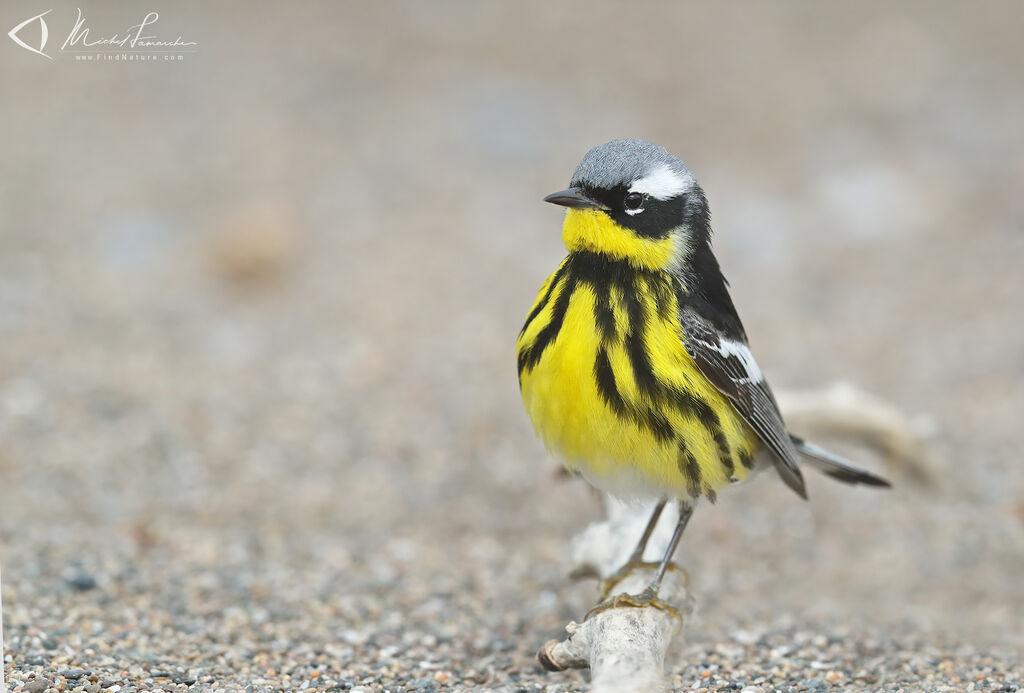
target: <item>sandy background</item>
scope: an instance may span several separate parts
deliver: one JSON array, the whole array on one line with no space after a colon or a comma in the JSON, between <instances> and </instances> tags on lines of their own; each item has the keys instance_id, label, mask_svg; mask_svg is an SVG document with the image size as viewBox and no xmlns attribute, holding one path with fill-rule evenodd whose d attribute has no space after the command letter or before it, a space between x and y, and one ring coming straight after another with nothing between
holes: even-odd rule
<instances>
[{"instance_id":1,"label":"sandy background","mask_svg":"<svg viewBox=\"0 0 1024 693\"><path fill-rule=\"evenodd\" d=\"M849 489L808 473L812 501L804 504L768 475L699 510L680 550L702 612L670 666L678 688L793 690L1016 690L1024 641L1024 482L1020 429L1024 403L1024 48L1024 15L1016 3L814 6L795 4L538 4L173 4L161 7L156 32L199 42L181 63L83 63L56 51L75 19L75 3L58 4L48 16L52 62L0 41L0 132L0 544L8 684L133 690L581 690L586 676L537 672L532 653L594 601L594 584L567 581L565 552L571 537L601 512L584 483L560 480L522 412L515 380L513 342L538 286L561 258L560 211L539 199L564 184L587 148L617 136L642 137L665 145L693 168L711 200L718 252L759 361L777 389L850 381L933 425L934 484L925 487L892 468L892 492ZM97 35L137 24L147 7L92 3L82 9ZM0 9L4 31L48 6L20 3ZM865 466L885 470L886 461L846 445Z\"/></svg>"}]
</instances>

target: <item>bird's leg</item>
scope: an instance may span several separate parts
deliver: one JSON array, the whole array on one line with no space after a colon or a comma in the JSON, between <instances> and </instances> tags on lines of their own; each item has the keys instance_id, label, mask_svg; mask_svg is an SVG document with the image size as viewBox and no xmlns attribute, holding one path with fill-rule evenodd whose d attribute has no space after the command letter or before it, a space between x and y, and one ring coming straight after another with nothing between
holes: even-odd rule
<instances>
[{"instance_id":1,"label":"bird's leg","mask_svg":"<svg viewBox=\"0 0 1024 693\"><path fill-rule=\"evenodd\" d=\"M655 579L645 592L649 591L653 591L653 596L656 597L661 585L662 581L680 541L683 533L693 513L693 506L680 500L679 505L679 517L671 540L660 565Z\"/></svg>"},{"instance_id":2,"label":"bird's leg","mask_svg":"<svg viewBox=\"0 0 1024 693\"><path fill-rule=\"evenodd\" d=\"M635 595L621 594L605 599L587 613L585 620L594 614L611 608L624 607L645 607L649 606L663 610L677 617L679 612L673 607L659 600L657 596L665 574L671 564L671 559L675 552L687 524L693 512L693 508L690 504L679 500L679 518L671 540L658 569L655 579L640 593ZM656 511L660 513L660 508Z\"/></svg>"},{"instance_id":3,"label":"bird's leg","mask_svg":"<svg viewBox=\"0 0 1024 693\"><path fill-rule=\"evenodd\" d=\"M637 568L655 564L645 564L642 557L668 499L661 499L654 508L644 531L637 545L626 563L613 574L601 581L599 585L600 597L603 600L607 598L616 584L617 584Z\"/></svg>"}]
</instances>

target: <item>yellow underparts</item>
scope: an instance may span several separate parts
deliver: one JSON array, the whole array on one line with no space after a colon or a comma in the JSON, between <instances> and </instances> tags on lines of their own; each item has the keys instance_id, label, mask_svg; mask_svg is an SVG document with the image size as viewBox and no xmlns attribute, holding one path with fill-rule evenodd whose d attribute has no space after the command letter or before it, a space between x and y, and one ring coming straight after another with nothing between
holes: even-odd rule
<instances>
[{"instance_id":1,"label":"yellow underparts","mask_svg":"<svg viewBox=\"0 0 1024 693\"><path fill-rule=\"evenodd\" d=\"M643 238L616 223L604 211L588 209L569 209L566 214L562 233L563 241L570 252L576 250L586 250L602 253L614 258L626 260L632 265L640 269L655 270L667 268L672 262L678 252L676 236L671 236L660 239Z\"/></svg>"},{"instance_id":2,"label":"yellow underparts","mask_svg":"<svg viewBox=\"0 0 1024 693\"><path fill-rule=\"evenodd\" d=\"M706 495L713 498L716 488L745 478L758 445L756 435L701 372L686 351L674 294L657 283L674 281L667 273L636 272L629 287L602 283L583 272L574 274L572 253L559 271L544 283L534 307L536 315L525 325L518 341L522 397L532 423L547 447L601 490L625 497L663 496L685 498ZM623 251L652 263L665 261L666 251L660 243L639 240L623 241ZM590 223L612 235L616 230L611 224L587 220L592 213L572 210L565 224L567 239ZM718 421L710 428L695 407L685 404L687 397L704 402ZM605 300L614 318L599 326L594 308ZM634 347L640 339L647 359L638 359ZM658 301L670 300L669 310L657 311ZM631 315L643 315L642 324L630 324ZM652 429L659 418L663 424L660 437ZM604 390L598 380L603 363L605 367ZM612 375L612 396L609 402L609 369ZM727 444L728 452L723 454L721 440ZM581 221L569 223L575 213Z\"/></svg>"}]
</instances>

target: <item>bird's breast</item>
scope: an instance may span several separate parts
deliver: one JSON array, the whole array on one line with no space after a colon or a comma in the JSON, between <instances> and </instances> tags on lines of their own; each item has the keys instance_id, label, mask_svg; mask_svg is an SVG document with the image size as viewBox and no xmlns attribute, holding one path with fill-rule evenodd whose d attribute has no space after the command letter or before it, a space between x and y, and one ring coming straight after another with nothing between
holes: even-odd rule
<instances>
[{"instance_id":1,"label":"bird's breast","mask_svg":"<svg viewBox=\"0 0 1024 693\"><path fill-rule=\"evenodd\" d=\"M749 430L700 372L687 352L678 315L678 288L668 273L638 272L627 264L592 253L572 253L542 287L516 344L523 401L533 425L548 448L599 488L621 496L712 496L716 487L744 478L755 445Z\"/></svg>"}]
</instances>

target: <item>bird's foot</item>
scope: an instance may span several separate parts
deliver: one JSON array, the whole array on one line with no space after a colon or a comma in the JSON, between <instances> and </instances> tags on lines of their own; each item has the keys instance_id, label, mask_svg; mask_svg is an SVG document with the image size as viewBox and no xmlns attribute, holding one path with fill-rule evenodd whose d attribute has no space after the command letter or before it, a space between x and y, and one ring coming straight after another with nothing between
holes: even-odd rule
<instances>
[{"instance_id":1,"label":"bird's foot","mask_svg":"<svg viewBox=\"0 0 1024 693\"><path fill-rule=\"evenodd\" d=\"M584 618L584 622L594 615L610 609L626 607L641 608L652 607L663 611L676 620L682 619L678 609L657 598L657 591L653 585L636 595L620 594L605 599L588 611Z\"/></svg>"},{"instance_id":2,"label":"bird's foot","mask_svg":"<svg viewBox=\"0 0 1024 693\"><path fill-rule=\"evenodd\" d=\"M618 584L636 570L657 570L661 565L657 562L650 562L637 559L631 559L618 570L607 578L598 583L600 600L607 600L615 587ZM667 566L667 570L675 570L682 573L683 584L686 585L688 581L688 576L684 570L674 562L670 562Z\"/></svg>"},{"instance_id":3,"label":"bird's foot","mask_svg":"<svg viewBox=\"0 0 1024 693\"><path fill-rule=\"evenodd\" d=\"M644 569L653 570L657 570L660 565L656 562L648 562L641 559L632 558L613 574L598 583L600 600L606 600L611 594L613 589L623 580L635 571Z\"/></svg>"}]
</instances>

